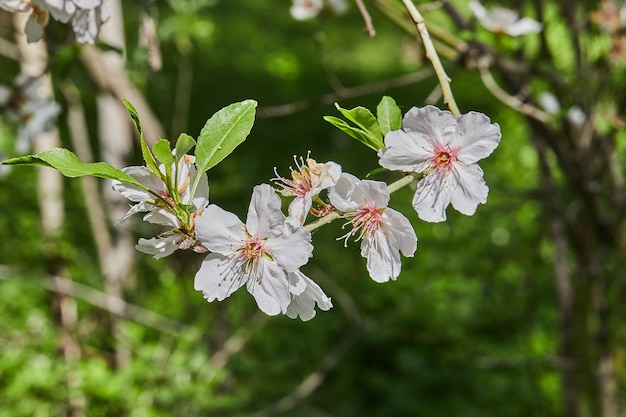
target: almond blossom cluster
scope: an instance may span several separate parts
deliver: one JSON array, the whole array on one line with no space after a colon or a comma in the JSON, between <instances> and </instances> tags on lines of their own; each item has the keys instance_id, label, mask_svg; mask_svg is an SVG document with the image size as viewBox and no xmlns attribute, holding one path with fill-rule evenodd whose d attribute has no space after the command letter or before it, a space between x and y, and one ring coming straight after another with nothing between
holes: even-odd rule
<instances>
[{"instance_id":1,"label":"almond blossom cluster","mask_svg":"<svg viewBox=\"0 0 626 417\"><path fill-rule=\"evenodd\" d=\"M24 30L29 43L36 42L43 37L45 28L49 21L50 17L63 23L70 23L78 43L94 44L99 34L101 25L109 19L109 12L103 0L0 0L0 8L12 12L20 12L29 13L29 17Z\"/></svg>"},{"instance_id":2,"label":"almond blossom cluster","mask_svg":"<svg viewBox=\"0 0 626 417\"><path fill-rule=\"evenodd\" d=\"M118 223L125 221L134 214L140 212L148 212L144 215L143 220L150 223L168 227L168 230L151 239L140 239L136 246L137 250L152 255L157 259L168 256L179 249L193 249L197 252L204 252L205 248L197 244L194 238L194 224L196 216L207 206L209 189L206 172L202 174L199 179L194 163L196 159L190 155L183 155L178 162L166 167L163 163L159 167L159 176L145 166L131 166L122 170L147 188L142 188L116 180L113 183L113 188L131 201L135 203ZM197 180L198 185L196 189L192 190L193 185Z\"/></svg>"},{"instance_id":3,"label":"almond blossom cluster","mask_svg":"<svg viewBox=\"0 0 626 417\"><path fill-rule=\"evenodd\" d=\"M418 240L411 221L400 212L389 207L391 186L381 181L358 178L346 172L335 162L318 163L308 155L304 158L294 157L295 167L290 167L290 177L281 177L276 169L272 184L261 184L254 187L245 222L217 205L209 203L207 174L197 167L194 156L184 154L175 158L174 163L153 168L138 166L126 168L122 171L136 181L136 186L115 180L112 187L134 203L120 222L141 211L145 221L167 227L166 231L150 239L139 239L136 249L162 259L180 248L207 254L195 276L194 287L209 301L222 301L244 286L253 297L261 311L269 315L283 314L306 321L314 317L317 309L325 311L332 308L332 302L319 285L301 271L313 255L312 231L329 220L341 218L346 232L336 238L347 246L351 240L360 243L360 255L366 259L366 268L371 279L379 283L397 279L400 274L402 257L414 257ZM407 185L421 174L413 199L413 206L419 218L429 222L446 221L446 208L450 204L463 214L472 215L480 204L486 202L488 190L477 162L492 153L500 141L500 128L482 113L472 112L456 117L431 105L420 108L413 107L403 117L400 129L386 132L383 146L378 152L380 165L388 170L401 172L407 176L400 180ZM283 214L281 196L290 199L287 215ZM306 225L309 215L318 219Z\"/></svg>"}]
</instances>

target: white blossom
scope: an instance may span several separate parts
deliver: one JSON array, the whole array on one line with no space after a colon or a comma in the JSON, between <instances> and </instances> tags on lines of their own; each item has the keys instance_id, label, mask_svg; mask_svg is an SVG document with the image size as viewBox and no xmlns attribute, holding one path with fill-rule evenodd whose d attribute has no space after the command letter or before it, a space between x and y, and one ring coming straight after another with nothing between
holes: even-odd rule
<instances>
[{"instance_id":1,"label":"white blossom","mask_svg":"<svg viewBox=\"0 0 626 417\"><path fill-rule=\"evenodd\" d=\"M384 139L385 147L379 153L380 165L391 170L423 173L424 177L418 182L416 192L413 199L413 206L421 219L430 222L440 222L446 220L446 208L451 202L455 209L466 215L474 214L479 203L486 203L488 188L483 178L483 171L475 162L490 155L499 143L501 136L499 125L490 123L489 117L481 113L472 112L462 115L457 119L448 111L443 111L431 105L421 108L413 107L404 116L401 130L389 132Z\"/></svg>"},{"instance_id":2,"label":"white blossom","mask_svg":"<svg viewBox=\"0 0 626 417\"><path fill-rule=\"evenodd\" d=\"M331 161L324 163L318 163L314 160L308 157L303 161L301 157L299 163L294 155L297 170L290 167L292 179L282 178L276 172L276 178L273 179L274 183L282 188L278 192L285 196L294 197L289 206L289 217L293 219L298 224L303 225L307 215L311 209L313 199L323 190L334 186L341 174L341 166Z\"/></svg>"},{"instance_id":3,"label":"white blossom","mask_svg":"<svg viewBox=\"0 0 626 417\"><path fill-rule=\"evenodd\" d=\"M292 301L292 290L298 292L307 290L294 282L290 285L289 274L294 273L307 262L312 255L311 234L303 227L294 224L281 212L281 200L272 187L266 183L254 187L245 224L235 215L215 205L210 205L195 219L196 237L211 252L205 259L195 277L195 289L201 291L208 301L222 301L238 289L245 285L261 310L269 315L285 313Z\"/></svg>"},{"instance_id":4,"label":"white blossom","mask_svg":"<svg viewBox=\"0 0 626 417\"><path fill-rule=\"evenodd\" d=\"M149 191L134 185L113 180L113 188L131 201L135 203L118 223L125 221L132 215L138 212L148 212L142 219L147 222L168 227L168 230L151 239L140 239L136 246L137 250L152 255L158 259L170 255L177 249L192 249L201 253L204 249L196 245L193 237L195 216L205 208L208 203L208 183L205 172L199 180L198 186L193 195L191 188L198 175L194 165L195 157L188 155L184 155L177 164L172 164L170 169L174 173L170 179L166 178L166 168L162 163L159 168L162 176L157 175L145 166L133 166L122 169L124 172L145 186ZM194 211L189 214L188 224L183 224L176 211L181 208L176 205L188 206ZM174 189L178 194L175 198L171 193ZM171 183L165 182L164 178Z\"/></svg>"},{"instance_id":5,"label":"white blossom","mask_svg":"<svg viewBox=\"0 0 626 417\"><path fill-rule=\"evenodd\" d=\"M539 32L544 28L542 24L528 17L520 18L518 13L512 10L497 6L487 10L479 1L469 1L470 8L483 27L495 33L504 33L511 36L518 36Z\"/></svg>"},{"instance_id":6,"label":"white blossom","mask_svg":"<svg viewBox=\"0 0 626 417\"><path fill-rule=\"evenodd\" d=\"M407 218L399 212L388 207L390 196L385 183L379 181L361 180L350 174L343 173L334 188L330 190L329 197L333 206L344 213L344 217L349 219L348 225L352 225L352 230L343 236L346 244L349 237L356 236L356 241L361 240L361 255L367 259L367 269L371 278L377 282L385 282L391 279L395 280L399 274L401 267L400 252L407 257L412 257L417 248L417 238L412 226Z\"/></svg>"},{"instance_id":7,"label":"white blossom","mask_svg":"<svg viewBox=\"0 0 626 417\"><path fill-rule=\"evenodd\" d=\"M156 211L145 216L144 220L153 223L171 225L175 223L176 215L171 208L177 200L184 205L193 205L198 209L203 208L208 202L208 181L204 172L192 197L191 192L191 186L196 181L197 173L195 166L195 158L190 155L184 155L176 164L172 164L171 171L175 174L168 180L170 184L166 183L166 168L162 163L159 167L161 176L154 173L147 166L130 166L121 170L145 186L149 191L137 186L116 180L113 181L113 188L131 201L138 204L133 205L124 217L117 222L123 222L136 212L147 212ZM175 198L171 194L171 190L176 190L179 195Z\"/></svg>"}]
</instances>

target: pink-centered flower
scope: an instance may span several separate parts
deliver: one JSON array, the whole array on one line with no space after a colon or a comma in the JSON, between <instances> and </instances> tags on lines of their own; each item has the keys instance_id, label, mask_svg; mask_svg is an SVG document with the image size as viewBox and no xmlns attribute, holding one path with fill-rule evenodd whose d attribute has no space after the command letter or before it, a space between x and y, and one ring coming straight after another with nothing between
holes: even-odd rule
<instances>
[{"instance_id":1,"label":"pink-centered flower","mask_svg":"<svg viewBox=\"0 0 626 417\"><path fill-rule=\"evenodd\" d=\"M470 215L474 214L479 203L485 203L489 190L483 178L483 172L476 162L490 155L498 145L501 138L500 125L490 123L490 119L482 113L472 112L462 115L457 120L449 111L443 111L433 106L427 106L422 108L413 107L404 116L401 130L389 132L384 139L385 147L379 153L380 165L391 170L423 173L423 178L418 182L416 192L413 199L413 206L421 219L430 222L440 222L446 220L446 207L451 203L454 208L463 214Z\"/></svg>"},{"instance_id":2,"label":"pink-centered flower","mask_svg":"<svg viewBox=\"0 0 626 417\"><path fill-rule=\"evenodd\" d=\"M289 276L305 264L312 255L311 235L305 228L294 224L281 212L281 200L269 184L262 184L255 187L251 199L246 223L241 222L237 216L214 205L210 205L195 219L196 238L211 252L205 259L195 277L195 289L201 291L208 301L222 301L242 286L246 285L248 292L252 294L261 310L270 316L286 312L292 301L293 291L302 294L306 289L307 282L302 281L305 286L290 283Z\"/></svg>"},{"instance_id":3,"label":"pink-centered flower","mask_svg":"<svg viewBox=\"0 0 626 417\"><path fill-rule=\"evenodd\" d=\"M300 225L304 224L307 215L311 209L313 199L323 190L334 186L341 174L341 166L331 161L324 163L318 163L314 159L307 157L305 161L300 157L300 161L294 156L296 168L290 167L292 179L280 177L276 171L276 178L273 179L274 183L281 188L277 191L282 195L294 198L289 206L289 216L296 221Z\"/></svg>"},{"instance_id":4,"label":"pink-centered flower","mask_svg":"<svg viewBox=\"0 0 626 417\"><path fill-rule=\"evenodd\" d=\"M345 225L353 227L343 238L346 245L349 237L356 237L357 241L361 240L361 255L367 259L367 268L371 278L377 282L385 282L391 279L395 280L400 273L401 267L400 252L407 257L412 257L417 247L417 238L412 226L407 218L399 212L388 207L390 196L385 183L377 181L365 180L360 180L351 174L343 173L334 188L329 191L329 197L332 205L342 212L349 221Z\"/></svg>"}]
</instances>

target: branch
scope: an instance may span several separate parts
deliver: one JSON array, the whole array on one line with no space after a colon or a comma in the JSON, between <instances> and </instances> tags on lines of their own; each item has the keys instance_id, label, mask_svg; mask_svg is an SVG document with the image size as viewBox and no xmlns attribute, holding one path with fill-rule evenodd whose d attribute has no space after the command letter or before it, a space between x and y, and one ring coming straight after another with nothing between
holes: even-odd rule
<instances>
[{"instance_id":1,"label":"branch","mask_svg":"<svg viewBox=\"0 0 626 417\"><path fill-rule=\"evenodd\" d=\"M447 105L455 117L460 117L460 111L457 105L450 87L451 80L446 73L431 39L422 16L411 0L402 0L411 18L416 26L426 52L426 56L431 62L441 86L445 104Z\"/></svg>"},{"instance_id":2,"label":"branch","mask_svg":"<svg viewBox=\"0 0 626 417\"><path fill-rule=\"evenodd\" d=\"M432 75L433 71L427 68L418 71L375 83L340 89L335 92L326 94L314 99L307 99L281 105L261 107L257 109L257 117L265 117L265 118L286 116L315 107L317 105L329 105L341 99L348 99L387 91L391 89L417 83L426 79Z\"/></svg>"},{"instance_id":3,"label":"branch","mask_svg":"<svg viewBox=\"0 0 626 417\"><path fill-rule=\"evenodd\" d=\"M368 36L373 37L376 35L376 31L373 25L371 17L362 1L363 0L355 0L358 8L363 18L364 22L366 26L366 32Z\"/></svg>"},{"instance_id":4,"label":"branch","mask_svg":"<svg viewBox=\"0 0 626 417\"><path fill-rule=\"evenodd\" d=\"M503 103L513 109L536 120L545 124L549 122L551 118L549 114L527 103L525 103L516 97L509 94L498 85L490 71L484 66L479 69L482 82L485 86L492 94L495 97Z\"/></svg>"},{"instance_id":5,"label":"branch","mask_svg":"<svg viewBox=\"0 0 626 417\"><path fill-rule=\"evenodd\" d=\"M80 299L92 305L128 320L136 322L143 325L165 333L176 335L191 330L188 326L183 323L167 318L142 307L127 302L120 298L109 295L103 292L83 284L78 283L70 279L57 276L46 276L39 281L43 287L56 293ZM8 267L0 265L0 281L9 279L17 274Z\"/></svg>"},{"instance_id":6,"label":"branch","mask_svg":"<svg viewBox=\"0 0 626 417\"><path fill-rule=\"evenodd\" d=\"M277 415L293 408L307 397L322 384L326 376L337 364L341 358L355 341L360 333L359 327L352 327L345 335L327 354L321 361L316 369L303 379L293 391L273 404L251 415L251 417L269 417Z\"/></svg>"}]
</instances>

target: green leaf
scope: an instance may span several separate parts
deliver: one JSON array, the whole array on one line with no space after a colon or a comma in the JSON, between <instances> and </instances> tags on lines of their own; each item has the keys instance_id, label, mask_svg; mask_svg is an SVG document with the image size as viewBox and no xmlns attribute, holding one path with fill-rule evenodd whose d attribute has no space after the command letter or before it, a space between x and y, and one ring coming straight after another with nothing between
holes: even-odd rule
<instances>
[{"instance_id":1,"label":"green leaf","mask_svg":"<svg viewBox=\"0 0 626 417\"><path fill-rule=\"evenodd\" d=\"M383 136L392 131L401 129L402 118L401 111L394 99L388 96L384 96L381 100L377 107L377 115L378 123L381 129Z\"/></svg>"},{"instance_id":2,"label":"green leaf","mask_svg":"<svg viewBox=\"0 0 626 417\"><path fill-rule=\"evenodd\" d=\"M336 108L341 112L344 117L355 124L369 136L373 145L377 146L377 150L385 146L382 141L383 135L381 128L373 114L367 109L360 106L349 110L341 108L338 103L335 103Z\"/></svg>"},{"instance_id":3,"label":"green leaf","mask_svg":"<svg viewBox=\"0 0 626 417\"><path fill-rule=\"evenodd\" d=\"M387 168L379 167L367 173L365 177L366 179L379 174L389 172L389 171Z\"/></svg>"},{"instance_id":4,"label":"green leaf","mask_svg":"<svg viewBox=\"0 0 626 417\"><path fill-rule=\"evenodd\" d=\"M169 140L161 138L155 144L152 151L155 156L162 164L166 165L170 165L176 162L171 150Z\"/></svg>"},{"instance_id":5,"label":"green leaf","mask_svg":"<svg viewBox=\"0 0 626 417\"><path fill-rule=\"evenodd\" d=\"M189 135L185 133L181 133L178 138L176 144L175 148L176 152L176 160L180 160L180 158L190 150L196 143L194 139Z\"/></svg>"},{"instance_id":6,"label":"green leaf","mask_svg":"<svg viewBox=\"0 0 626 417\"><path fill-rule=\"evenodd\" d=\"M323 119L330 123L341 130L345 133L361 142L362 143L376 151L383 147L378 145L372 138L372 137L362 130L351 126L343 120L333 116L324 116Z\"/></svg>"},{"instance_id":7,"label":"green leaf","mask_svg":"<svg viewBox=\"0 0 626 417\"><path fill-rule=\"evenodd\" d=\"M235 149L240 144L246 139L252 128L254 121L257 102L253 100L246 100L241 102L232 104L220 110L209 119L201 131L197 141L195 152L197 169L199 174L208 170L219 163Z\"/></svg>"},{"instance_id":8,"label":"green leaf","mask_svg":"<svg viewBox=\"0 0 626 417\"><path fill-rule=\"evenodd\" d=\"M154 173L160 177L163 176L159 169L158 164L154 156L151 152L146 142L140 120L137 112L134 106L126 99L122 99L123 102L135 124L140 134L140 138L142 155L147 167Z\"/></svg>"},{"instance_id":9,"label":"green leaf","mask_svg":"<svg viewBox=\"0 0 626 417\"><path fill-rule=\"evenodd\" d=\"M2 161L1 164L12 165L41 166L46 166L54 168L67 177L73 178L85 176L92 176L120 181L140 187L143 189L147 189L144 185L122 171L104 162L90 163L86 163L80 160L75 154L68 150L63 148L53 148L34 155L25 156Z\"/></svg>"}]
</instances>

